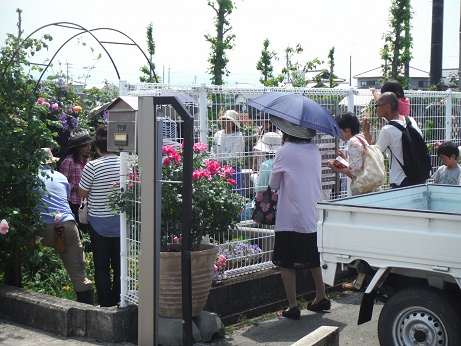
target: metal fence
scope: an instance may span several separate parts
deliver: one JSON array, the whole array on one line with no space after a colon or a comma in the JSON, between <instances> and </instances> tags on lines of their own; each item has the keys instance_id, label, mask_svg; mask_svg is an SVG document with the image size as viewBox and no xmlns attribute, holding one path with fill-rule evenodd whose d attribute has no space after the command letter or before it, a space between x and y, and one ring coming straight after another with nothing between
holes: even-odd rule
<instances>
[{"instance_id":1,"label":"metal fence","mask_svg":"<svg viewBox=\"0 0 461 346\"><path fill-rule=\"evenodd\" d=\"M195 141L205 142L211 149L214 134L219 128L217 120L225 111L231 109L239 112L241 127L240 131L244 137L245 151L242 155L239 163L243 178L243 186L241 192L245 199L246 208L241 215L241 220L235 232L228 237L233 240L227 245L235 249L250 245L259 249L255 253L236 252L227 262L231 264L225 272L225 277L233 277L272 268L271 258L274 242L274 227L255 224L250 217L252 202L255 192L255 181L261 160L261 153L253 149L259 139L258 134L261 127L270 120L267 113L258 113L247 107L246 101L270 91L279 91L301 93L321 104L333 114L349 111L361 118L366 115L371 119L373 136L377 138L381 124L377 118L372 94L369 90L353 89L255 88L242 88L238 85L228 86L140 84L131 84L128 89L131 96L177 96L194 117ZM420 91L406 91L411 103L411 114L419 125L430 148L434 169L439 166L440 162L432 148L435 142L451 140L460 145L460 127L461 93ZM127 241L122 247L122 255L126 263L122 268L122 282L125 301L138 304L138 256L140 249L140 234L141 224L139 216L140 206L137 197L134 201L133 217L127 219ZM332 199L347 196L346 178L331 172L326 162L334 158L337 150L346 145L341 140L319 132L315 139L322 156L322 177L323 199ZM181 145L182 121L172 107L164 107L163 112L164 137L169 137L168 144ZM143 177L132 173L139 172L136 155L122 155L121 186L136 191Z\"/></svg>"}]
</instances>

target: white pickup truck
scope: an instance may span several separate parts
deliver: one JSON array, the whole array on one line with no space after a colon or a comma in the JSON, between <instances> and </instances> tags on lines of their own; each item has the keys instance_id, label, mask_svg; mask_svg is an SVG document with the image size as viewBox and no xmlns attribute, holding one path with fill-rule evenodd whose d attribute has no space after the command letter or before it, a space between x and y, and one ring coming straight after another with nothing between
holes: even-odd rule
<instances>
[{"instance_id":1,"label":"white pickup truck","mask_svg":"<svg viewBox=\"0 0 461 346\"><path fill-rule=\"evenodd\" d=\"M328 201L319 202L318 242L325 284L334 285L337 271L349 267L356 267L359 274L356 285L363 281L361 288L364 292L358 319L358 325L371 319L374 302L377 298L385 303L380 315L378 325L378 336L382 346L436 345L451 346L461 346L461 186L453 186L429 184Z\"/></svg>"}]
</instances>

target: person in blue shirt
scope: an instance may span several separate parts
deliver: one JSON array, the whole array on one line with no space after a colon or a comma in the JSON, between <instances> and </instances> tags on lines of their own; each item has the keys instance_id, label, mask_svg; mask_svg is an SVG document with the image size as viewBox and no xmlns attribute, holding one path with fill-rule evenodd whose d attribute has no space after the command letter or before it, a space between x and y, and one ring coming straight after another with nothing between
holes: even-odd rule
<instances>
[{"instance_id":1,"label":"person in blue shirt","mask_svg":"<svg viewBox=\"0 0 461 346\"><path fill-rule=\"evenodd\" d=\"M259 173L257 177L255 177L255 192L262 190L266 190L268 185L269 180L276 151L281 147L282 143L282 135L278 133L274 132L268 132L263 135L261 139L254 148L254 150L260 152L264 155L265 159L262 163L259 169Z\"/></svg>"},{"instance_id":2,"label":"person in blue shirt","mask_svg":"<svg viewBox=\"0 0 461 346\"><path fill-rule=\"evenodd\" d=\"M39 192L42 198L42 202L39 206L40 213L46 224L46 228L37 230L37 235L43 245L53 247L58 250L63 251L58 253L70 277L79 302L94 305L94 294L92 282L86 276L86 261L83 247L81 243L77 226L73 213L69 206L68 199L70 192L70 185L66 177L61 173L53 169L53 163L60 159L55 158L49 148L42 148L47 158L39 170L39 176L44 184L44 188L40 188ZM61 249L57 246L57 241L56 230L58 226L62 232L63 237L65 241L65 247Z\"/></svg>"}]
</instances>

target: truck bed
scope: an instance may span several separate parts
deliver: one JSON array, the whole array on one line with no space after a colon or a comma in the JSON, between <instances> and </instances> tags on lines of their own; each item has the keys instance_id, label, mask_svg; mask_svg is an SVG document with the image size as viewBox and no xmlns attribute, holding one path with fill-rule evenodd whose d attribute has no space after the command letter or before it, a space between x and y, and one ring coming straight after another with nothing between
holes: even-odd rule
<instances>
[{"instance_id":1,"label":"truck bed","mask_svg":"<svg viewBox=\"0 0 461 346\"><path fill-rule=\"evenodd\" d=\"M318 234L318 245L324 272L324 282L330 285L334 284L336 263L348 264L360 259L367 261L372 267L381 268L392 267L434 272L434 276L442 273L452 277L461 287L461 186L425 184L399 189L394 189L381 192L328 201L319 202L317 206L319 211Z\"/></svg>"}]
</instances>

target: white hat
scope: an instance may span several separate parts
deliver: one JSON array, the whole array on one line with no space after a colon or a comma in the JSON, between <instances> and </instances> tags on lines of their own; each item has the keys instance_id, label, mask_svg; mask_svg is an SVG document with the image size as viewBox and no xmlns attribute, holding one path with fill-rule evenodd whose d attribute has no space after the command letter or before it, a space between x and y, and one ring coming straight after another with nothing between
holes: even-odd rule
<instances>
[{"instance_id":1,"label":"white hat","mask_svg":"<svg viewBox=\"0 0 461 346\"><path fill-rule=\"evenodd\" d=\"M227 110L218 120L218 121L222 127L222 120L229 120L233 122L236 126L238 128L240 128L239 118L239 114L236 111L232 110Z\"/></svg>"},{"instance_id":2,"label":"white hat","mask_svg":"<svg viewBox=\"0 0 461 346\"><path fill-rule=\"evenodd\" d=\"M283 132L294 137L306 139L310 139L316 136L316 130L296 125L284 119L274 116L270 115L270 121L278 128Z\"/></svg>"},{"instance_id":3,"label":"white hat","mask_svg":"<svg viewBox=\"0 0 461 346\"><path fill-rule=\"evenodd\" d=\"M262 137L260 141L254 146L254 150L256 150L267 153L275 153L282 145L282 135L278 133L274 132L266 132Z\"/></svg>"}]
</instances>

